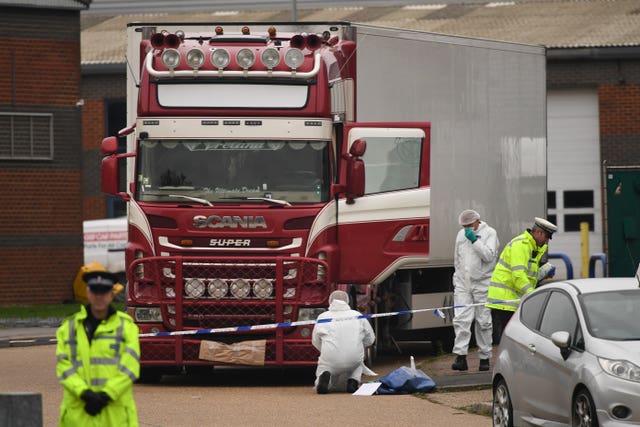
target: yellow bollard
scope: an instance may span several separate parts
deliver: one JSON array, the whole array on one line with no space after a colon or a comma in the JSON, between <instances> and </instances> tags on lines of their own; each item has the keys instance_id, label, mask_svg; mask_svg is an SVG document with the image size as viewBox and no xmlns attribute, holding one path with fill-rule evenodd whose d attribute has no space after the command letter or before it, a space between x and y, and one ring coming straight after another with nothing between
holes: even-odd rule
<instances>
[{"instance_id":1,"label":"yellow bollard","mask_svg":"<svg viewBox=\"0 0 640 427\"><path fill-rule=\"evenodd\" d=\"M580 225L581 264L581 278L588 278L589 266L589 226L588 222L581 222Z\"/></svg>"}]
</instances>

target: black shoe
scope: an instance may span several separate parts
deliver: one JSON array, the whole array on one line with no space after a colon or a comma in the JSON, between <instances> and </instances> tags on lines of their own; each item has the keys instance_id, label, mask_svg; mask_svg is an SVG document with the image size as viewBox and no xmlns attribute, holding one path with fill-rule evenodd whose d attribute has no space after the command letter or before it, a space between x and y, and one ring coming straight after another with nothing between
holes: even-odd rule
<instances>
[{"instance_id":1,"label":"black shoe","mask_svg":"<svg viewBox=\"0 0 640 427\"><path fill-rule=\"evenodd\" d=\"M468 370L467 359L466 361L466 356L462 355L457 355L457 356L454 363L453 363L451 367L453 370L464 371Z\"/></svg>"},{"instance_id":2,"label":"black shoe","mask_svg":"<svg viewBox=\"0 0 640 427\"><path fill-rule=\"evenodd\" d=\"M359 383L357 380L350 378L347 382L347 392L352 394L353 393L359 388Z\"/></svg>"},{"instance_id":3,"label":"black shoe","mask_svg":"<svg viewBox=\"0 0 640 427\"><path fill-rule=\"evenodd\" d=\"M327 394L329 390L329 386L331 375L329 371L325 371L320 375L316 389L318 394Z\"/></svg>"},{"instance_id":4,"label":"black shoe","mask_svg":"<svg viewBox=\"0 0 640 427\"><path fill-rule=\"evenodd\" d=\"M479 371L487 371L490 369L489 360L487 359L480 359L479 367Z\"/></svg>"}]
</instances>

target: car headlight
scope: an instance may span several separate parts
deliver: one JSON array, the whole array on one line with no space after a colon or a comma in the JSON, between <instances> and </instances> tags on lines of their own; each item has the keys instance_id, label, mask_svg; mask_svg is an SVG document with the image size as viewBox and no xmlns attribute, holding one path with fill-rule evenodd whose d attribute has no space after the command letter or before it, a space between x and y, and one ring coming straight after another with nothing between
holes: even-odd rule
<instances>
[{"instance_id":1,"label":"car headlight","mask_svg":"<svg viewBox=\"0 0 640 427\"><path fill-rule=\"evenodd\" d=\"M605 372L613 376L623 379L636 382L640 382L640 367L626 360L615 360L598 357L599 364Z\"/></svg>"}]
</instances>

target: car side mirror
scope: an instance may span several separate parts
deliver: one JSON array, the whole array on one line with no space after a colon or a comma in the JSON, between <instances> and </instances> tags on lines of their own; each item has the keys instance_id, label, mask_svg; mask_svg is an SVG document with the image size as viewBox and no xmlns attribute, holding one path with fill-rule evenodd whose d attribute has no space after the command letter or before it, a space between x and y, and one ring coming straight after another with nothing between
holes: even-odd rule
<instances>
[{"instance_id":1,"label":"car side mirror","mask_svg":"<svg viewBox=\"0 0 640 427\"><path fill-rule=\"evenodd\" d=\"M571 352L570 345L571 339L571 335L566 331L557 331L551 334L551 338L552 342L558 347L563 358L563 360L567 360Z\"/></svg>"}]
</instances>

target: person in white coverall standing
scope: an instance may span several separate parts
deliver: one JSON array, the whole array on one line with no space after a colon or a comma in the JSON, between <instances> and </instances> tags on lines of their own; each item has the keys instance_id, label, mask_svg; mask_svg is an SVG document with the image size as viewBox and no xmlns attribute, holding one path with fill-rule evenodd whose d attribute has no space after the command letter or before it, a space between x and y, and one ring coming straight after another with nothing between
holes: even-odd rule
<instances>
[{"instance_id":1,"label":"person in white coverall standing","mask_svg":"<svg viewBox=\"0 0 640 427\"><path fill-rule=\"evenodd\" d=\"M316 373L315 387L318 394L325 394L331 391L346 391L353 394L359 387L364 365L364 349L375 342L375 335L368 319L341 320L316 323L313 331L312 340L313 346L320 351ZM329 310L319 315L317 320L356 317L362 314L357 311L351 309L349 305L349 297L346 292L337 290L331 293L329 297Z\"/></svg>"},{"instance_id":2,"label":"person in white coverall standing","mask_svg":"<svg viewBox=\"0 0 640 427\"><path fill-rule=\"evenodd\" d=\"M479 371L488 371L492 348L492 325L491 310L485 307L490 279L497 261L499 241L495 230L480 219L479 213L474 210L463 210L458 217L459 223L463 228L458 232L455 243L453 284L454 288L454 313L453 324L455 335L455 340L453 351L457 356L452 366L452 370L467 371L468 367L466 357L471 336L471 328L475 318L475 336L479 354Z\"/></svg>"}]
</instances>

